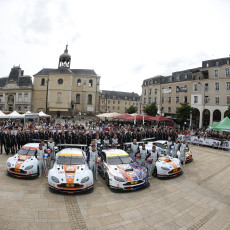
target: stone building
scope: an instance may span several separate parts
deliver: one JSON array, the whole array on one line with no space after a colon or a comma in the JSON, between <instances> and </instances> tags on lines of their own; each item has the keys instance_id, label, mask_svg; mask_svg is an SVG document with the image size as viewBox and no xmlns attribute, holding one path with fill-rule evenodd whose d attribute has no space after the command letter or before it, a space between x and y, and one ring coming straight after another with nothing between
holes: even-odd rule
<instances>
[{"instance_id":1,"label":"stone building","mask_svg":"<svg viewBox=\"0 0 230 230\"><path fill-rule=\"evenodd\" d=\"M202 67L175 72L170 76L158 76L143 80L142 91L142 98L141 102L143 106L152 102L156 102L161 109L161 114L172 116L176 114L176 109L180 104L182 102L187 102L195 109L191 117L190 124L196 127L200 127L207 126L223 119L230 103L230 57L217 59L204 61L202 63Z\"/></svg>"},{"instance_id":2,"label":"stone building","mask_svg":"<svg viewBox=\"0 0 230 230\"><path fill-rule=\"evenodd\" d=\"M74 69L70 68L71 61L71 57L68 52L68 47L66 46L64 53L60 55L59 60L58 68L54 69L50 68L44 68L36 74L34 75L33 94L33 107L32 109L34 112L43 111L52 115L61 116L72 116L77 114L80 112L82 113L93 114L97 113L99 109L99 98L100 76L97 75L94 70L86 69Z\"/></svg>"},{"instance_id":3,"label":"stone building","mask_svg":"<svg viewBox=\"0 0 230 230\"><path fill-rule=\"evenodd\" d=\"M110 112L117 112L122 114L126 112L126 109L130 107L132 105L136 107L138 106L138 103L140 99L140 97L137 93L131 92L133 93L127 92L114 91L102 90L100 98L100 111L101 113Z\"/></svg>"},{"instance_id":4,"label":"stone building","mask_svg":"<svg viewBox=\"0 0 230 230\"><path fill-rule=\"evenodd\" d=\"M31 108L32 88L32 80L31 76L25 75L24 76L24 71L19 67L21 66L14 66L11 70L9 76L0 78L0 110L7 111L13 111L15 110L25 112L32 109Z\"/></svg>"}]
</instances>

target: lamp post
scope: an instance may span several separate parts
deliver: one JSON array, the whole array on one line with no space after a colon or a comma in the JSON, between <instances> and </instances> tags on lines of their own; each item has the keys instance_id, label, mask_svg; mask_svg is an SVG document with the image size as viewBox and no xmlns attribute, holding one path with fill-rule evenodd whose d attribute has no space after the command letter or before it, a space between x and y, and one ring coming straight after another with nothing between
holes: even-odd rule
<instances>
[{"instance_id":1,"label":"lamp post","mask_svg":"<svg viewBox=\"0 0 230 230\"><path fill-rule=\"evenodd\" d=\"M46 81L47 85L46 94L46 112L47 114L48 106L48 93L49 81L51 80L47 79Z\"/></svg>"},{"instance_id":2,"label":"lamp post","mask_svg":"<svg viewBox=\"0 0 230 230\"><path fill-rule=\"evenodd\" d=\"M204 120L205 116L205 112L204 114L205 106L205 87L200 83L202 82L198 82L198 83L203 89L203 110L202 119L204 122L205 118ZM202 123L204 123L203 121ZM203 125L204 127L204 124Z\"/></svg>"}]
</instances>

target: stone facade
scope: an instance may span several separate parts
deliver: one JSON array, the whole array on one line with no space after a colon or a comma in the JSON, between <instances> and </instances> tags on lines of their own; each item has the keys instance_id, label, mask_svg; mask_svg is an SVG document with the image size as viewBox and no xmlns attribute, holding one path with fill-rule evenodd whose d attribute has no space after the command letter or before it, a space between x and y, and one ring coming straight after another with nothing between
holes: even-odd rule
<instances>
[{"instance_id":1,"label":"stone facade","mask_svg":"<svg viewBox=\"0 0 230 230\"><path fill-rule=\"evenodd\" d=\"M223 119L230 103L230 57L225 58L203 61L201 67L172 73L172 76L158 76L144 80L142 87L142 98L141 102L143 106L155 101L160 106L162 115L168 115L172 116L176 113L176 109L180 104L182 102L187 102L196 109L192 115L190 124L194 124L197 127L207 126Z\"/></svg>"},{"instance_id":2,"label":"stone facade","mask_svg":"<svg viewBox=\"0 0 230 230\"><path fill-rule=\"evenodd\" d=\"M7 111L13 111L15 110L25 112L29 110L31 110L32 88L32 80L31 76L25 75L24 76L24 71L19 67L21 66L14 66L11 70L9 76L7 77L0 78L0 110Z\"/></svg>"},{"instance_id":3,"label":"stone facade","mask_svg":"<svg viewBox=\"0 0 230 230\"><path fill-rule=\"evenodd\" d=\"M100 98L100 111L101 113L110 112L117 112L122 114L126 112L126 109L130 107L132 105L136 107L138 106L138 103L140 99L140 96L136 93L134 93L115 91L102 90Z\"/></svg>"},{"instance_id":4,"label":"stone facade","mask_svg":"<svg viewBox=\"0 0 230 230\"><path fill-rule=\"evenodd\" d=\"M52 115L63 116L72 116L76 115L80 112L82 113L93 114L98 113L99 107L99 97L100 76L97 75L94 70L84 69L71 69L70 64L71 58L66 47L64 53L60 56L59 61L59 65L57 69L43 69L34 75L33 94L33 107L32 109L34 112L43 111Z\"/></svg>"}]
</instances>

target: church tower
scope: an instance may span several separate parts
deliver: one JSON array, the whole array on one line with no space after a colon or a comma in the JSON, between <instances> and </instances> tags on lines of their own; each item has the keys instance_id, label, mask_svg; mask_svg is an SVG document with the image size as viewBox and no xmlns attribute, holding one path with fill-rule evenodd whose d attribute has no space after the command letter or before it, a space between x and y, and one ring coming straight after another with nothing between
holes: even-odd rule
<instances>
[{"instance_id":1,"label":"church tower","mask_svg":"<svg viewBox=\"0 0 230 230\"><path fill-rule=\"evenodd\" d=\"M70 68L71 58L71 57L68 53L68 45L66 45L66 49L65 49L63 54L60 55L59 60L58 68L63 67Z\"/></svg>"}]
</instances>

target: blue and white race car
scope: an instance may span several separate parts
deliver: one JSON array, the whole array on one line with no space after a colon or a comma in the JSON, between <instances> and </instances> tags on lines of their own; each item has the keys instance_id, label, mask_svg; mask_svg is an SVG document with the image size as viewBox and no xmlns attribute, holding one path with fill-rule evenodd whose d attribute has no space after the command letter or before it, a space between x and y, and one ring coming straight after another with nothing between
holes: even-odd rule
<instances>
[{"instance_id":1,"label":"blue and white race car","mask_svg":"<svg viewBox=\"0 0 230 230\"><path fill-rule=\"evenodd\" d=\"M48 182L50 189L62 192L69 193L74 193L92 189L94 185L94 181L92 172L89 168L86 162L86 158L85 153L83 150L75 148L67 148L62 150L56 154L56 160L53 167L48 174Z\"/></svg>"},{"instance_id":2,"label":"blue and white race car","mask_svg":"<svg viewBox=\"0 0 230 230\"><path fill-rule=\"evenodd\" d=\"M98 170L99 172L105 180L106 184L112 189L127 190L135 190L149 185L147 169L141 166L137 163L132 161L128 153L123 150L119 149L109 149L107 150L103 150L99 159L98 164Z\"/></svg>"}]
</instances>

